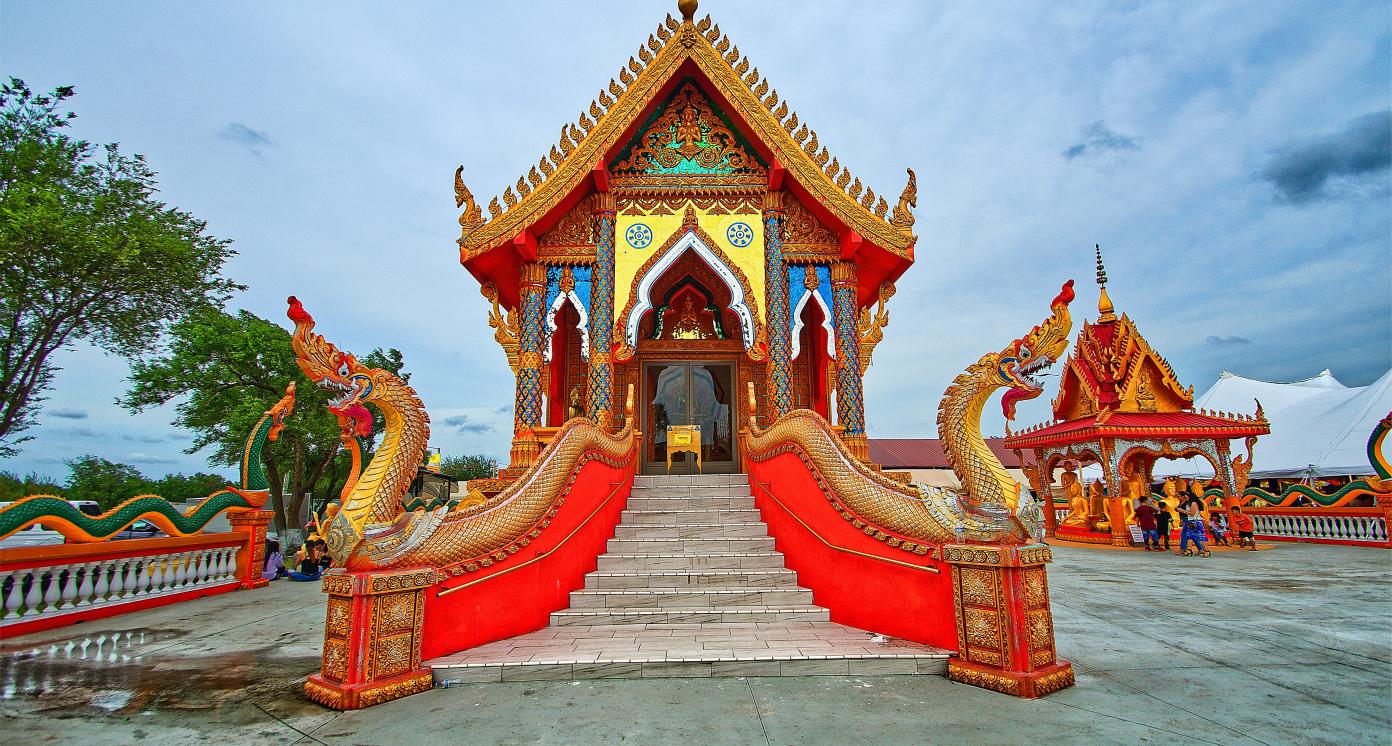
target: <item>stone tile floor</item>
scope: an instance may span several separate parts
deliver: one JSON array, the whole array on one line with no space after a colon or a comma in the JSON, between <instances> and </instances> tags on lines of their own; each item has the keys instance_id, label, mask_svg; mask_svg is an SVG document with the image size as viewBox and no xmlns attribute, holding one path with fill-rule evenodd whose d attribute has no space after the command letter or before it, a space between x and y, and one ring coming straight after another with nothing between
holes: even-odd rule
<instances>
[{"instance_id":1,"label":"stone tile floor","mask_svg":"<svg viewBox=\"0 0 1392 746\"><path fill-rule=\"evenodd\" d=\"M458 740L470 744L634 744L1064 743L1385 744L1392 741L1392 556L1384 550L1283 544L1261 553L1221 553L1209 558L1059 547L1050 574L1059 651L1076 665L1078 686L1036 701L1017 700L931 676L843 676L571 681L468 684L440 689L364 711L338 714L303 700L298 684L318 664L324 602L316 585L278 582L265 591L236 593L0 642L0 730L7 744L239 743L427 744Z\"/></svg>"}]
</instances>

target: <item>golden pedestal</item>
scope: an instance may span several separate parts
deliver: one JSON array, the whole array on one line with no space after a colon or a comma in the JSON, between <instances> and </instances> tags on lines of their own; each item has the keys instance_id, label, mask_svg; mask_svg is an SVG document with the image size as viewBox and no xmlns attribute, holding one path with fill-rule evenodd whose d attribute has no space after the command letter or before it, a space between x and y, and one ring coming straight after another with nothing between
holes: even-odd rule
<instances>
[{"instance_id":1,"label":"golden pedestal","mask_svg":"<svg viewBox=\"0 0 1392 746\"><path fill-rule=\"evenodd\" d=\"M321 671L309 676L305 684L306 696L322 705L340 710L358 709L429 690L433 684L430 669L421 667L420 653L424 608L424 589L434 584L434 570L416 569L352 573L334 570L323 578L323 590L329 594Z\"/></svg>"},{"instance_id":2,"label":"golden pedestal","mask_svg":"<svg viewBox=\"0 0 1392 746\"><path fill-rule=\"evenodd\" d=\"M988 545L945 545L941 553L951 569L960 656L948 662L948 679L1026 698L1040 697L1073 685L1074 675L1071 664L1056 657L1045 564L1052 560L1051 550L1045 545L1010 546Z\"/></svg>"}]
</instances>

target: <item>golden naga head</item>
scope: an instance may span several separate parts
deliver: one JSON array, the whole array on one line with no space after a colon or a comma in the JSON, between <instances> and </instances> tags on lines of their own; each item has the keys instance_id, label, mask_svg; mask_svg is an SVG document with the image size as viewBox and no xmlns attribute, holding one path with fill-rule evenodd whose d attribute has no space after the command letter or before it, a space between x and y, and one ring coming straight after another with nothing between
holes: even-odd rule
<instances>
[{"instance_id":1,"label":"golden naga head","mask_svg":"<svg viewBox=\"0 0 1392 746\"><path fill-rule=\"evenodd\" d=\"M393 376L387 371L367 367L358 362L352 354L341 351L321 336L312 333L315 322L296 297L290 296L287 315L296 324L291 340L300 368L318 387L336 395L328 402L328 409L337 417L342 430L357 436L366 436L371 432L372 416L363 404L374 399L382 376Z\"/></svg>"},{"instance_id":2,"label":"golden naga head","mask_svg":"<svg viewBox=\"0 0 1392 746\"><path fill-rule=\"evenodd\" d=\"M1061 357L1067 346L1071 327L1071 318L1067 306L1075 298L1073 288L1074 280L1070 279L1064 283L1061 291L1051 304L1052 315L1023 337L1014 341L997 355L997 371L1001 385L1009 389L1002 397L1003 412L1008 420L1013 420L1017 402L1037 398L1043 391L1042 384L1032 375L1049 367Z\"/></svg>"}]
</instances>

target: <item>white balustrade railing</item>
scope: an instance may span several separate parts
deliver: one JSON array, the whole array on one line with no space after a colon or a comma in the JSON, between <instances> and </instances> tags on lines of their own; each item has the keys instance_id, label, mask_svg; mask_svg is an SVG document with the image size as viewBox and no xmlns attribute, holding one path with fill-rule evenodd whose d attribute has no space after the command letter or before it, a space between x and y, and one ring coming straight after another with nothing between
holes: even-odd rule
<instances>
[{"instance_id":1,"label":"white balustrade railing","mask_svg":"<svg viewBox=\"0 0 1392 746\"><path fill-rule=\"evenodd\" d=\"M1352 514L1319 508L1303 508L1280 512L1251 510L1249 514L1253 520L1255 532L1259 537L1319 541L1389 544L1387 516L1379 514Z\"/></svg>"},{"instance_id":2,"label":"white balustrade railing","mask_svg":"<svg viewBox=\"0 0 1392 746\"><path fill-rule=\"evenodd\" d=\"M16 624L42 618L134 603L153 598L238 583L236 556L240 546L231 545L202 548L185 546L163 552L155 549L149 554L108 559L74 558L69 562L59 558L49 565L0 570L0 625Z\"/></svg>"}]
</instances>

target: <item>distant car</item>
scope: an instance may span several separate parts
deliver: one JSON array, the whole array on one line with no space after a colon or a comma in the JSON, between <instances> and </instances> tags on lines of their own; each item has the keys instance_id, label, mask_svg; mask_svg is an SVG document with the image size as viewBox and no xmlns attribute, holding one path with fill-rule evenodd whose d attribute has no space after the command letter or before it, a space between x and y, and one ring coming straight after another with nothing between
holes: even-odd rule
<instances>
[{"instance_id":1,"label":"distant car","mask_svg":"<svg viewBox=\"0 0 1392 746\"><path fill-rule=\"evenodd\" d=\"M76 508L85 515L95 517L101 515L103 511L100 506L96 501L86 500L68 500L67 502Z\"/></svg>"},{"instance_id":2,"label":"distant car","mask_svg":"<svg viewBox=\"0 0 1392 746\"><path fill-rule=\"evenodd\" d=\"M0 549L53 545L59 545L64 543L64 538L62 534L48 529L38 524L34 524L0 540Z\"/></svg>"},{"instance_id":3,"label":"distant car","mask_svg":"<svg viewBox=\"0 0 1392 746\"><path fill-rule=\"evenodd\" d=\"M151 522L143 520L138 520L132 524L111 537L111 540L141 539L150 538L154 538L166 536L167 535Z\"/></svg>"}]
</instances>

